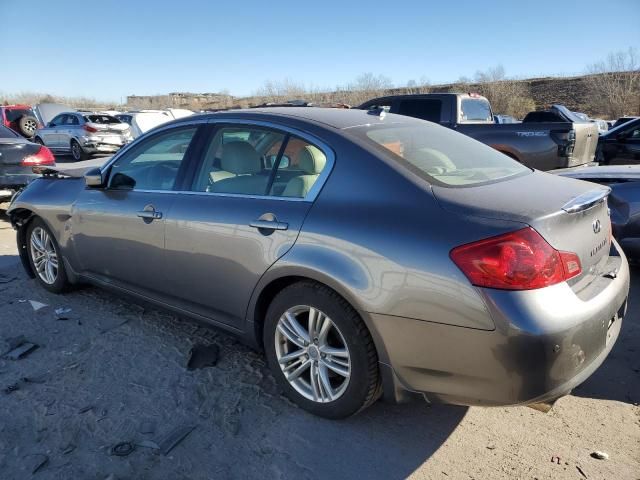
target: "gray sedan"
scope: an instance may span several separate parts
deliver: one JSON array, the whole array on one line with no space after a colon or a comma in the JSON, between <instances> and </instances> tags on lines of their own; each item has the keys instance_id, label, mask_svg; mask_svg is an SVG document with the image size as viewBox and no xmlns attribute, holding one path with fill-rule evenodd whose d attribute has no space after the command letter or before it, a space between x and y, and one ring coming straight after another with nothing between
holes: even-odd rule
<instances>
[{"instance_id":1,"label":"gray sedan","mask_svg":"<svg viewBox=\"0 0 640 480\"><path fill-rule=\"evenodd\" d=\"M133 140L129 125L110 115L96 113L66 112L57 115L44 127L37 130L34 141L49 148L56 153L70 153L76 161L84 160L95 154L111 154Z\"/></svg>"},{"instance_id":2,"label":"gray sedan","mask_svg":"<svg viewBox=\"0 0 640 480\"><path fill-rule=\"evenodd\" d=\"M229 331L265 353L276 380L291 399L310 412L333 419L355 414L381 396L396 402L417 394L429 400L469 405L506 405L550 402L570 391L597 370L618 337L630 287L627 260L611 234L606 187L534 171L466 136L422 120L380 112L310 108L269 108L189 117L159 127L121 150L101 168L88 170L83 179L51 170L15 197L8 212L15 227L23 265L43 288L56 293L85 281L134 296Z\"/></svg>"}]
</instances>

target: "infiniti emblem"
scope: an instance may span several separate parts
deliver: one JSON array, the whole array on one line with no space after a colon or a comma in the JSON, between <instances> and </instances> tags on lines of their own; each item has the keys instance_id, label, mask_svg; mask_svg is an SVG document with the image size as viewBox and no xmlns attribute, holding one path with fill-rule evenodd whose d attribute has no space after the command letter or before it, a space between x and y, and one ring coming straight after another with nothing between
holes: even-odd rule
<instances>
[{"instance_id":1,"label":"infiniti emblem","mask_svg":"<svg viewBox=\"0 0 640 480\"><path fill-rule=\"evenodd\" d=\"M593 232L596 234L600 232L601 230L601 223L599 219L597 219L593 222L592 226L593 228Z\"/></svg>"}]
</instances>

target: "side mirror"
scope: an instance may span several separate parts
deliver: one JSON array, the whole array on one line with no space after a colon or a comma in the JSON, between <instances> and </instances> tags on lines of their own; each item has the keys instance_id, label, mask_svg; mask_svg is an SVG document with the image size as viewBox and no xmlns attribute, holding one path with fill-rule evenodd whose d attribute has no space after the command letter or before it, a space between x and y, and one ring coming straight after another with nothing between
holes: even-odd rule
<instances>
[{"instance_id":1,"label":"side mirror","mask_svg":"<svg viewBox=\"0 0 640 480\"><path fill-rule=\"evenodd\" d=\"M101 170L98 168L93 168L84 173L85 185L88 187L103 187L103 179Z\"/></svg>"}]
</instances>

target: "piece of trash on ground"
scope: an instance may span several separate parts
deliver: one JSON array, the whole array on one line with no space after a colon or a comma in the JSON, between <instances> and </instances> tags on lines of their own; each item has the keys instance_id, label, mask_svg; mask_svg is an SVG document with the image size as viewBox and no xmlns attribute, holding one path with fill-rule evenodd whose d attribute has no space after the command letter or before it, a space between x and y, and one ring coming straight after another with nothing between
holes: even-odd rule
<instances>
[{"instance_id":1,"label":"piece of trash on ground","mask_svg":"<svg viewBox=\"0 0 640 480\"><path fill-rule=\"evenodd\" d=\"M192 347L190 351L190 356L187 365L187 369L190 370L199 369L216 365L219 355L219 348L217 344L207 345L203 345L199 344Z\"/></svg>"},{"instance_id":2,"label":"piece of trash on ground","mask_svg":"<svg viewBox=\"0 0 640 480\"><path fill-rule=\"evenodd\" d=\"M48 456L44 454L35 454L31 455L27 455L32 458L28 461L31 466L31 471L32 475L36 473L48 464L49 460Z\"/></svg>"},{"instance_id":3,"label":"piece of trash on ground","mask_svg":"<svg viewBox=\"0 0 640 480\"><path fill-rule=\"evenodd\" d=\"M160 449L165 456L172 450L190 434L195 428L195 426L184 426L182 427L178 427L170 432L161 439L157 443Z\"/></svg>"},{"instance_id":4,"label":"piece of trash on ground","mask_svg":"<svg viewBox=\"0 0 640 480\"><path fill-rule=\"evenodd\" d=\"M5 340L9 347L8 351L4 353L3 358L11 360L17 360L24 357L39 347L39 345L28 341L25 337L21 335L21 336L9 338L10 339Z\"/></svg>"},{"instance_id":5,"label":"piece of trash on ground","mask_svg":"<svg viewBox=\"0 0 640 480\"><path fill-rule=\"evenodd\" d=\"M110 451L111 455L118 456L126 456L132 453L135 449L135 445L130 442L120 442L112 447Z\"/></svg>"},{"instance_id":6,"label":"piece of trash on ground","mask_svg":"<svg viewBox=\"0 0 640 480\"><path fill-rule=\"evenodd\" d=\"M609 455L605 452L598 451L594 451L589 455L593 458L600 460L605 460L609 458Z\"/></svg>"},{"instance_id":7,"label":"piece of trash on ground","mask_svg":"<svg viewBox=\"0 0 640 480\"><path fill-rule=\"evenodd\" d=\"M48 305L37 301L32 300L28 300L31 305L34 311L39 311L47 307L48 307Z\"/></svg>"},{"instance_id":8,"label":"piece of trash on ground","mask_svg":"<svg viewBox=\"0 0 640 480\"><path fill-rule=\"evenodd\" d=\"M585 478L588 478L586 474L584 472L580 467L581 466L576 466L576 468L581 475Z\"/></svg>"},{"instance_id":9,"label":"piece of trash on ground","mask_svg":"<svg viewBox=\"0 0 640 480\"><path fill-rule=\"evenodd\" d=\"M160 448L158 444L153 441L149 440L142 440L144 441L137 442L137 444L136 445L141 447L155 449L155 450L159 450Z\"/></svg>"},{"instance_id":10,"label":"piece of trash on ground","mask_svg":"<svg viewBox=\"0 0 640 480\"><path fill-rule=\"evenodd\" d=\"M67 307L59 307L54 310L55 315L57 320L66 320L70 319L68 314L73 310L71 308Z\"/></svg>"}]
</instances>

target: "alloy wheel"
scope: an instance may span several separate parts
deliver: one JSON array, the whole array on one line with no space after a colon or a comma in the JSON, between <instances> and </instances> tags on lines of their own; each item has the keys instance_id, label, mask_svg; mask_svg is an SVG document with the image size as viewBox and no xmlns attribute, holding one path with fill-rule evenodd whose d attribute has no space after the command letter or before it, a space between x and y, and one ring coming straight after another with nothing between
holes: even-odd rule
<instances>
[{"instance_id":1,"label":"alloy wheel","mask_svg":"<svg viewBox=\"0 0 640 480\"><path fill-rule=\"evenodd\" d=\"M35 121L33 120L27 120L24 124L24 128L28 134L30 136L31 136L35 133L37 129L37 125Z\"/></svg>"},{"instance_id":2,"label":"alloy wheel","mask_svg":"<svg viewBox=\"0 0 640 480\"><path fill-rule=\"evenodd\" d=\"M47 231L40 227L35 227L31 233L30 246L32 260L37 273L40 279L48 285L52 285L56 280L58 276L58 256L51 237Z\"/></svg>"},{"instance_id":3,"label":"alloy wheel","mask_svg":"<svg viewBox=\"0 0 640 480\"><path fill-rule=\"evenodd\" d=\"M307 399L321 403L326 403L334 401L341 397L347 388L351 373L351 359L345 339L333 321L321 311L311 306L299 305L288 309L279 319L275 333L275 352L278 363L286 379L295 390Z\"/></svg>"},{"instance_id":4,"label":"alloy wheel","mask_svg":"<svg viewBox=\"0 0 640 480\"><path fill-rule=\"evenodd\" d=\"M80 145L76 142L74 141L71 146L71 150L73 158L76 160L80 160L82 155L81 149Z\"/></svg>"}]
</instances>

